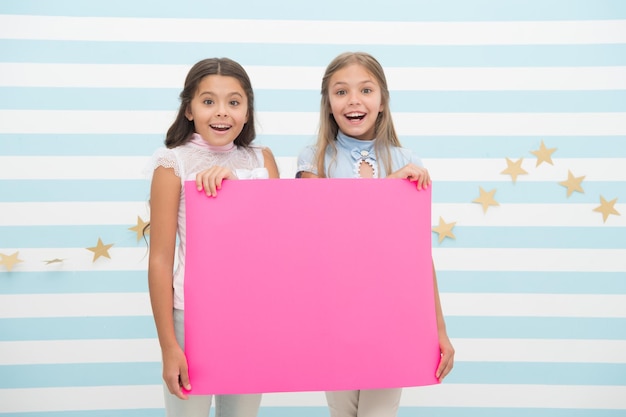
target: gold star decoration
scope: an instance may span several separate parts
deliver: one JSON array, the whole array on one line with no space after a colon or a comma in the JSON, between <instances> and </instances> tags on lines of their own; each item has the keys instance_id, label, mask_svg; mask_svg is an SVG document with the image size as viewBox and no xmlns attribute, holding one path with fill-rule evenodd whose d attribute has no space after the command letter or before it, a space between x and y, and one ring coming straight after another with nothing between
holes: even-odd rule
<instances>
[{"instance_id":1,"label":"gold star decoration","mask_svg":"<svg viewBox=\"0 0 626 417\"><path fill-rule=\"evenodd\" d=\"M130 228L127 229L133 231L137 234L136 235L137 241L141 240L141 239L144 235L149 235L149 228L145 230L146 226L149 225L149 222L144 222L140 216L137 216L137 224L134 226ZM144 234L144 228L145 232Z\"/></svg>"},{"instance_id":2,"label":"gold star decoration","mask_svg":"<svg viewBox=\"0 0 626 417\"><path fill-rule=\"evenodd\" d=\"M110 244L104 245L100 237L98 240L97 246L93 247L85 248L88 250L94 252L93 262L95 262L98 258L102 256L106 257L110 259L110 255L109 255L108 251L113 245L114 244Z\"/></svg>"},{"instance_id":3,"label":"gold star decoration","mask_svg":"<svg viewBox=\"0 0 626 417\"><path fill-rule=\"evenodd\" d=\"M63 259L56 258L54 259L46 260L42 261L47 265L48 265L56 263L61 263L65 260Z\"/></svg>"},{"instance_id":4,"label":"gold star decoration","mask_svg":"<svg viewBox=\"0 0 626 417\"><path fill-rule=\"evenodd\" d=\"M592 210L594 211L602 213L603 218L603 222L605 222L610 214L616 215L622 215L614 208L617 198L607 202L601 194L600 198L602 204Z\"/></svg>"},{"instance_id":5,"label":"gold star decoration","mask_svg":"<svg viewBox=\"0 0 626 417\"><path fill-rule=\"evenodd\" d=\"M507 168L500 173L505 174L511 175L513 183L515 183L518 175L528 174L521 166L524 158L520 158L518 161L514 162L507 158L506 157Z\"/></svg>"},{"instance_id":6,"label":"gold star decoration","mask_svg":"<svg viewBox=\"0 0 626 417\"><path fill-rule=\"evenodd\" d=\"M484 213L486 213L489 206L499 206L499 204L494 198L496 190L495 188L487 192L481 187L479 187L480 195L477 199L473 200L473 202L481 204L483 208Z\"/></svg>"},{"instance_id":7,"label":"gold star decoration","mask_svg":"<svg viewBox=\"0 0 626 417\"><path fill-rule=\"evenodd\" d=\"M531 152L533 154L537 157L537 161L536 166L539 166L541 163L546 162L554 166L551 156L558 148L546 148L543 140L542 139L541 144L539 149Z\"/></svg>"},{"instance_id":8,"label":"gold star decoration","mask_svg":"<svg viewBox=\"0 0 626 417\"><path fill-rule=\"evenodd\" d=\"M14 265L18 263L23 262L23 260L18 259L19 252L16 252L11 255L7 255L0 253L0 265L2 265L6 267L7 271L11 271L13 269Z\"/></svg>"},{"instance_id":9,"label":"gold star decoration","mask_svg":"<svg viewBox=\"0 0 626 417\"><path fill-rule=\"evenodd\" d=\"M575 191L582 193L585 193L581 185L582 181L584 180L585 176L578 177L574 177L570 170L568 170L568 179L558 183L567 188L567 197L571 196L571 194Z\"/></svg>"},{"instance_id":10,"label":"gold star decoration","mask_svg":"<svg viewBox=\"0 0 626 417\"><path fill-rule=\"evenodd\" d=\"M432 228L432 232L438 233L439 237L438 238L438 242L440 243L447 237L451 239L455 239L455 236L452 231L456 223L457 222L446 223L440 215L439 222L438 226Z\"/></svg>"}]
</instances>

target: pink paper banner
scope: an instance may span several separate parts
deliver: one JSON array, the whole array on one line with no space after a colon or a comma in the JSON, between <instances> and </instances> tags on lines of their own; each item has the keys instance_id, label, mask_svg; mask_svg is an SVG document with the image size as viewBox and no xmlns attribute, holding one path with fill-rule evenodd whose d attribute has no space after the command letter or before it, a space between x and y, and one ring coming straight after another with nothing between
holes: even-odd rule
<instances>
[{"instance_id":1,"label":"pink paper banner","mask_svg":"<svg viewBox=\"0 0 626 417\"><path fill-rule=\"evenodd\" d=\"M282 180L225 181L216 199L196 190L194 181L185 184L187 218L185 292L185 343L193 394L219 394L370 389L437 384L435 376L439 355L432 280L430 190L417 191L414 184L404 180L356 180L348 179Z\"/></svg>"}]
</instances>

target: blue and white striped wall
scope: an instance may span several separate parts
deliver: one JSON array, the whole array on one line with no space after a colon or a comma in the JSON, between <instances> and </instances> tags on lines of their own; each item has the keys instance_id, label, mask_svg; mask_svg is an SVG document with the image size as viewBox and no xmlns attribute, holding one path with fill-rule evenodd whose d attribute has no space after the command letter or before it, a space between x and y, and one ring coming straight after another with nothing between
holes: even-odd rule
<instances>
[{"instance_id":1,"label":"blue and white striped wall","mask_svg":"<svg viewBox=\"0 0 626 417\"><path fill-rule=\"evenodd\" d=\"M147 221L148 182L142 172L146 160L160 144L176 110L184 75L194 62L210 56L228 56L242 63L250 73L257 96L260 142L273 148L284 177L293 177L297 152L312 140L316 130L321 75L328 61L345 50L372 52L385 67L392 92L392 110L402 141L420 155L433 176L433 225L455 222L454 239L433 237L433 249L449 332L457 350L457 366L442 386L405 389L399 416L468 417L624 417L626 409L626 2L618 0L393 0L369 2L190 1L163 2L147 1L0 1L0 254L0 416L43 417L163 417L159 351L149 306L146 281L146 246L131 229L139 217ZM328 416L322 393L266 394L260 417ZM476 202L480 189L494 190L499 205L484 211ZM86 248L95 246L99 238L111 246L110 257L95 260ZM542 143L555 150L550 163L539 164L534 153ZM582 180L583 193L566 194L568 171ZM512 181L505 160L518 161L527 173ZM596 210L603 196L617 212L606 219Z\"/></svg>"}]
</instances>

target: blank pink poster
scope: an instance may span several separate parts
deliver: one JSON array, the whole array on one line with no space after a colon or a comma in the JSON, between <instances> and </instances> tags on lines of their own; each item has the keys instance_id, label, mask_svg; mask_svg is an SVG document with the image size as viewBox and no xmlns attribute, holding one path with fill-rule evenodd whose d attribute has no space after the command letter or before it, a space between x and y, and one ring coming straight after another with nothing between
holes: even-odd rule
<instances>
[{"instance_id":1,"label":"blank pink poster","mask_svg":"<svg viewBox=\"0 0 626 417\"><path fill-rule=\"evenodd\" d=\"M417 191L414 184L404 180L325 179L311 180L269 180L225 181L216 199L196 190L194 181L185 184L187 218L185 292L185 343L193 394L220 394L368 389L436 384L435 372L439 359L432 279L430 190Z\"/></svg>"}]
</instances>

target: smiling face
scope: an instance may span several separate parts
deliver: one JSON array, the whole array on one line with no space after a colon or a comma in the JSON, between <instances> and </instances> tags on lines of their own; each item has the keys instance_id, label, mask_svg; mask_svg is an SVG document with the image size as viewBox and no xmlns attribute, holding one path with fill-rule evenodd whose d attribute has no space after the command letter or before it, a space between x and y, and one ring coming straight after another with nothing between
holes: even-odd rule
<instances>
[{"instance_id":1,"label":"smiling face","mask_svg":"<svg viewBox=\"0 0 626 417\"><path fill-rule=\"evenodd\" d=\"M186 119L193 121L196 133L200 134L204 140L213 146L222 146L230 144L238 137L248 120L248 100L245 92L236 78L230 76L210 75L203 78L199 84L194 96L185 112Z\"/></svg>"},{"instance_id":2,"label":"smiling face","mask_svg":"<svg viewBox=\"0 0 626 417\"><path fill-rule=\"evenodd\" d=\"M375 138L376 122L379 114L383 109L381 89L375 78L361 64L351 64L335 72L330 79L328 92L331 112L339 128L344 134L360 140L371 140Z\"/></svg>"}]
</instances>

